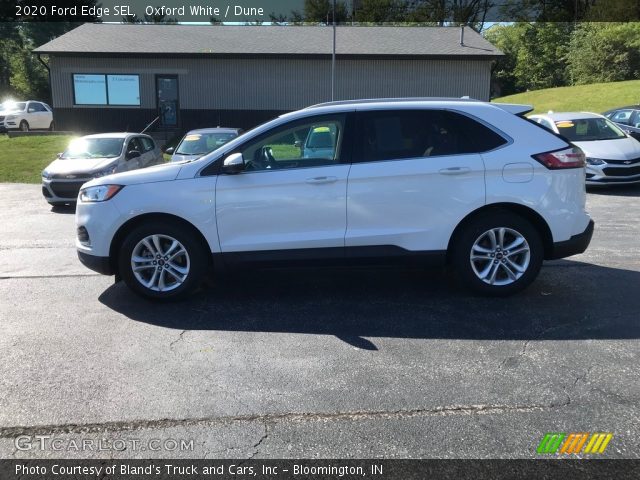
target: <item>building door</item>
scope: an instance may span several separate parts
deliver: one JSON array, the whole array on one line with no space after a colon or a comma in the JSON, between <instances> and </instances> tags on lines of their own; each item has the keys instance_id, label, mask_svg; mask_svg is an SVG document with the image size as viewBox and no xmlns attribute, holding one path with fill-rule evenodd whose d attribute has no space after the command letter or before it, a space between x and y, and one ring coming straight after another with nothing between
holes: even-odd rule
<instances>
[{"instance_id":1,"label":"building door","mask_svg":"<svg viewBox=\"0 0 640 480\"><path fill-rule=\"evenodd\" d=\"M160 126L172 128L178 127L179 115L179 98L178 77L175 75L160 75L156 77L156 85L157 103Z\"/></svg>"}]
</instances>

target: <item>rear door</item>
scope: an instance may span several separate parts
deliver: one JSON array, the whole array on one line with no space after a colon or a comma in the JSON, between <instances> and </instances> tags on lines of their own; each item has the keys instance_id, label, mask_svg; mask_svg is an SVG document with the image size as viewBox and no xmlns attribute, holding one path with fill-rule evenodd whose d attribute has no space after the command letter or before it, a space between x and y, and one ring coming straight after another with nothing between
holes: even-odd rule
<instances>
[{"instance_id":1,"label":"rear door","mask_svg":"<svg viewBox=\"0 0 640 480\"><path fill-rule=\"evenodd\" d=\"M370 246L394 246L413 251L446 250L451 233L462 218L485 203L485 170L482 158L466 130L481 127L483 133L490 130L464 115L450 111L426 110L384 110L359 112L357 120L358 135L354 148L354 161L348 178L347 225L345 243L347 247Z\"/></svg>"}]
</instances>

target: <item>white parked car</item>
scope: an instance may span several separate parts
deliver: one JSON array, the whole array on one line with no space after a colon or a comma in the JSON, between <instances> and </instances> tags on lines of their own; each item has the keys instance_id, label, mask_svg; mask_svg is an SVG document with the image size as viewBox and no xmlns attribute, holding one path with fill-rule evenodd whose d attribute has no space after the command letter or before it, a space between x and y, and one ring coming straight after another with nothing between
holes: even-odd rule
<instances>
[{"instance_id":1,"label":"white parked car","mask_svg":"<svg viewBox=\"0 0 640 480\"><path fill-rule=\"evenodd\" d=\"M577 146L586 154L586 184L591 185L614 184L631 184L640 182L640 142L625 132L617 125L605 117L594 113L578 112L569 112L565 113L552 113L544 115L531 115L530 119L561 135Z\"/></svg>"},{"instance_id":2,"label":"white parked car","mask_svg":"<svg viewBox=\"0 0 640 480\"><path fill-rule=\"evenodd\" d=\"M23 101L19 102L6 102L0 105L0 130L4 130L19 129L23 131L28 131L34 129L45 129L54 130L54 126L53 115L51 107L45 103L37 101Z\"/></svg>"},{"instance_id":3,"label":"white parked car","mask_svg":"<svg viewBox=\"0 0 640 480\"><path fill-rule=\"evenodd\" d=\"M81 187L86 181L115 173L140 169L163 162L162 152L150 136L142 134L125 132L123 133L108 133L89 135L72 140L65 152L58 154L58 158L46 167L42 173L42 194L50 205L57 206L76 202Z\"/></svg>"},{"instance_id":4,"label":"white parked car","mask_svg":"<svg viewBox=\"0 0 640 480\"><path fill-rule=\"evenodd\" d=\"M488 295L508 295L523 289L537 277L544 259L555 259L583 252L590 242L594 224L586 212L584 153L556 135L518 116L532 110L528 106L490 104L471 100L400 100L334 101L281 116L246 133L197 160L102 177L82 186L76 212L78 254L81 261L91 269L123 279L135 292L153 299L173 299L195 290L212 264L295 262L304 261L409 260L419 264L451 264L468 287ZM303 146L311 130L324 127L334 132L335 145L315 157Z\"/></svg>"}]
</instances>

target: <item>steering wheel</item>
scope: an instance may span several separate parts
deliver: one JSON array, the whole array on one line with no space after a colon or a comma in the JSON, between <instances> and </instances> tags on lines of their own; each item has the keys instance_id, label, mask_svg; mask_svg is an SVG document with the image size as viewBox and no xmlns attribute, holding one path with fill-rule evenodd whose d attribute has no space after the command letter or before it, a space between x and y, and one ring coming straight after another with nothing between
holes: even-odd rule
<instances>
[{"instance_id":1,"label":"steering wheel","mask_svg":"<svg viewBox=\"0 0 640 480\"><path fill-rule=\"evenodd\" d=\"M247 166L249 170L261 170L270 169L275 167L275 159L273 155L271 147L266 146L256 150L254 155L254 159L250 160Z\"/></svg>"}]
</instances>

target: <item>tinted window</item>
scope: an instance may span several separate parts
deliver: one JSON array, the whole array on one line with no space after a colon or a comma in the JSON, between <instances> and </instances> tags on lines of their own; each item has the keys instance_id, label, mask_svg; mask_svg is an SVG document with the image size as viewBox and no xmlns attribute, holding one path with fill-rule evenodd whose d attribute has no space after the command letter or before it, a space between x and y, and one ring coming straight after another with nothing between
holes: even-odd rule
<instances>
[{"instance_id":1,"label":"tinted window","mask_svg":"<svg viewBox=\"0 0 640 480\"><path fill-rule=\"evenodd\" d=\"M29 105L29 112L45 112L47 111L43 105L37 102L31 102Z\"/></svg>"},{"instance_id":2,"label":"tinted window","mask_svg":"<svg viewBox=\"0 0 640 480\"><path fill-rule=\"evenodd\" d=\"M132 151L134 150L139 152L142 153L144 152L143 147L140 142L138 137L131 139L128 144L127 151L127 152Z\"/></svg>"},{"instance_id":3,"label":"tinted window","mask_svg":"<svg viewBox=\"0 0 640 480\"><path fill-rule=\"evenodd\" d=\"M335 164L340 162L340 149L344 132L345 116L341 115L333 117L323 117L301 121L292 126L280 128L274 133L265 135L243 147L241 151L247 166L247 171L258 170L272 170L290 168L300 168Z\"/></svg>"},{"instance_id":4,"label":"tinted window","mask_svg":"<svg viewBox=\"0 0 640 480\"><path fill-rule=\"evenodd\" d=\"M614 112L609 118L615 122L628 125L630 121L632 114L632 110L619 110L621 111Z\"/></svg>"},{"instance_id":5,"label":"tinted window","mask_svg":"<svg viewBox=\"0 0 640 480\"><path fill-rule=\"evenodd\" d=\"M146 152L153 150L154 150L155 146L153 140L147 137L139 137L139 139L142 145L143 151Z\"/></svg>"},{"instance_id":6,"label":"tinted window","mask_svg":"<svg viewBox=\"0 0 640 480\"><path fill-rule=\"evenodd\" d=\"M365 112L360 115L358 143L361 161L374 161L409 158L416 158L484 152L505 144L506 140L487 127L464 115L448 111L434 110L401 110L397 111L385 111Z\"/></svg>"}]
</instances>

